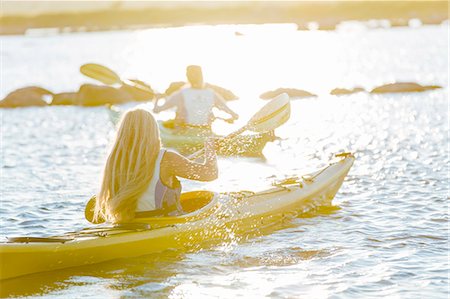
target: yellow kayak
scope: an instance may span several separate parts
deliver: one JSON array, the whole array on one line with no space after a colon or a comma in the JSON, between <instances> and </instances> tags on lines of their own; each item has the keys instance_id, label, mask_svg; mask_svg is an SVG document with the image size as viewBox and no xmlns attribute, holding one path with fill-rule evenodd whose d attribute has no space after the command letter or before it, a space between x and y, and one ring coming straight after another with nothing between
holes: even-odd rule
<instances>
[{"instance_id":1,"label":"yellow kayak","mask_svg":"<svg viewBox=\"0 0 450 299\"><path fill-rule=\"evenodd\" d=\"M181 199L182 206L187 213L181 216L145 218L145 212L129 224L117 226L98 225L80 231L47 238L35 238L31 237L11 238L5 243L0 243L0 279L8 279L29 274L97 263L120 258L134 257L163 251L169 249L195 248L206 241L226 239L226 236L250 234L255 231L275 224L322 206L330 206L333 198L342 184L354 161L353 154L340 154L336 162L317 172L303 176L291 178L275 184L273 188L257 193L248 191L225 193L216 193L208 191L199 191L184 193Z\"/></svg>"},{"instance_id":2,"label":"yellow kayak","mask_svg":"<svg viewBox=\"0 0 450 299\"><path fill-rule=\"evenodd\" d=\"M213 134L209 129L190 127L179 127L174 125L174 120L158 121L160 131L160 135L163 146L173 148L184 154L189 155L203 148L206 138L210 136L219 138L223 136ZM217 149L217 154L223 156L235 156L258 157L263 156L262 152L266 144L276 139L273 132L269 132L237 136L230 142L223 140L219 141ZM117 108L109 106L108 111L111 122L115 125L118 123L121 113Z\"/></svg>"},{"instance_id":3,"label":"yellow kayak","mask_svg":"<svg viewBox=\"0 0 450 299\"><path fill-rule=\"evenodd\" d=\"M174 148L184 154L190 154L202 149L208 136L216 137L220 138L221 136L215 135L208 129L188 127L184 128L178 128L171 125L173 121L168 121L164 122L159 122L160 134L161 140L164 146ZM259 157L263 156L262 151L267 143L275 140L274 132L265 132L267 133L262 133L246 135L241 135L237 136L230 141L220 140L219 138L217 149L217 154L223 156L236 156Z\"/></svg>"}]
</instances>

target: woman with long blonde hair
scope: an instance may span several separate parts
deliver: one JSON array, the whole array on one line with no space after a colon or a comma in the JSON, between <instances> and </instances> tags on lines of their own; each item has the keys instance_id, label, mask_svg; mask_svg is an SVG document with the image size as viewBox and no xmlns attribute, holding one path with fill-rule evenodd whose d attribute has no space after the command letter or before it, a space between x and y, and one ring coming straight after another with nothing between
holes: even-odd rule
<instances>
[{"instance_id":1,"label":"woman with long blonde hair","mask_svg":"<svg viewBox=\"0 0 450 299\"><path fill-rule=\"evenodd\" d=\"M216 157L213 140L208 140L205 144L205 158L204 163L198 163L187 159L177 153L165 150L161 146L158 124L151 113L142 109L135 109L125 113L120 123L116 138L105 165L101 189L98 195L94 212L94 219L103 218L113 223L127 222L133 219L136 212L150 212L156 216L161 215L183 213L179 201L181 190L181 185L177 177L181 177L201 181L210 181L216 179L218 174Z\"/></svg>"}]
</instances>

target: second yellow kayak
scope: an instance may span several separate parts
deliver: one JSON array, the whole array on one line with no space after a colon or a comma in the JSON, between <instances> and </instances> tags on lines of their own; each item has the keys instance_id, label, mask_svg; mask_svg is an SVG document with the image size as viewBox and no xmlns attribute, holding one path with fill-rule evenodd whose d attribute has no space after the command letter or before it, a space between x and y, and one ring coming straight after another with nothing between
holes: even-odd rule
<instances>
[{"instance_id":1,"label":"second yellow kayak","mask_svg":"<svg viewBox=\"0 0 450 299\"><path fill-rule=\"evenodd\" d=\"M164 146L174 148L184 154L191 154L203 148L204 143L209 136L219 138L222 136L215 135L209 130L198 128L172 128L167 126L167 122L159 122L161 140ZM217 154L224 156L236 156L261 157L264 148L267 143L275 140L274 132L265 132L267 133L262 133L237 136L230 141L226 140L219 140L217 148Z\"/></svg>"}]
</instances>

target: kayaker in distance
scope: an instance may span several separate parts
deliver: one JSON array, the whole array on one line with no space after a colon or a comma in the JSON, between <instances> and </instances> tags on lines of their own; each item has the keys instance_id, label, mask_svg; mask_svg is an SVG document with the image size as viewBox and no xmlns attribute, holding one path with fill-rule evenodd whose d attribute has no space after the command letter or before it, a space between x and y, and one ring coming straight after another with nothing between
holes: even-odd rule
<instances>
[{"instance_id":1,"label":"kayaker in distance","mask_svg":"<svg viewBox=\"0 0 450 299\"><path fill-rule=\"evenodd\" d=\"M168 151L161 147L159 128L156 121L151 113L142 109L137 109L126 112L122 119L115 140L105 166L101 188L96 203L94 214L94 219L102 217L108 221L115 223L127 222L133 219L136 212L149 212L150 216L173 215L178 215L183 213L180 203L181 185L177 177L201 181L211 181L217 178L218 173L216 156L213 139L208 139L205 143L205 155L204 163L198 163L190 160L174 152Z\"/></svg>"},{"instance_id":2,"label":"kayaker in distance","mask_svg":"<svg viewBox=\"0 0 450 299\"><path fill-rule=\"evenodd\" d=\"M230 120L233 121L238 119L238 115L228 107L223 97L212 89L205 87L201 66L191 65L186 68L186 75L190 86L181 89L168 97L165 103L161 106L155 105L153 112L158 113L176 106L176 116L175 121L177 125L184 126L201 127L210 128L211 124L214 120L213 107L217 108L227 113L231 116Z\"/></svg>"}]
</instances>

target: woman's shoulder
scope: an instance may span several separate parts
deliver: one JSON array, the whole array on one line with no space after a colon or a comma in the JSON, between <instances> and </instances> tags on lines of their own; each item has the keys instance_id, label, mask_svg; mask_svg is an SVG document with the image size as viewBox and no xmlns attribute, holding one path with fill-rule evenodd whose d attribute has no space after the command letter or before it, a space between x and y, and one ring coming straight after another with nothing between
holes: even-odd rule
<instances>
[{"instance_id":1,"label":"woman's shoulder","mask_svg":"<svg viewBox=\"0 0 450 299\"><path fill-rule=\"evenodd\" d=\"M163 154L162 159L160 163L160 166L162 177L170 177L178 174L180 168L184 168L183 167L186 163L186 158L179 154L173 151L169 150L165 150Z\"/></svg>"},{"instance_id":2,"label":"woman's shoulder","mask_svg":"<svg viewBox=\"0 0 450 299\"><path fill-rule=\"evenodd\" d=\"M174 162L179 159L184 157L181 155L171 150L162 148L164 149L161 149L162 153L162 159L161 163Z\"/></svg>"}]
</instances>

